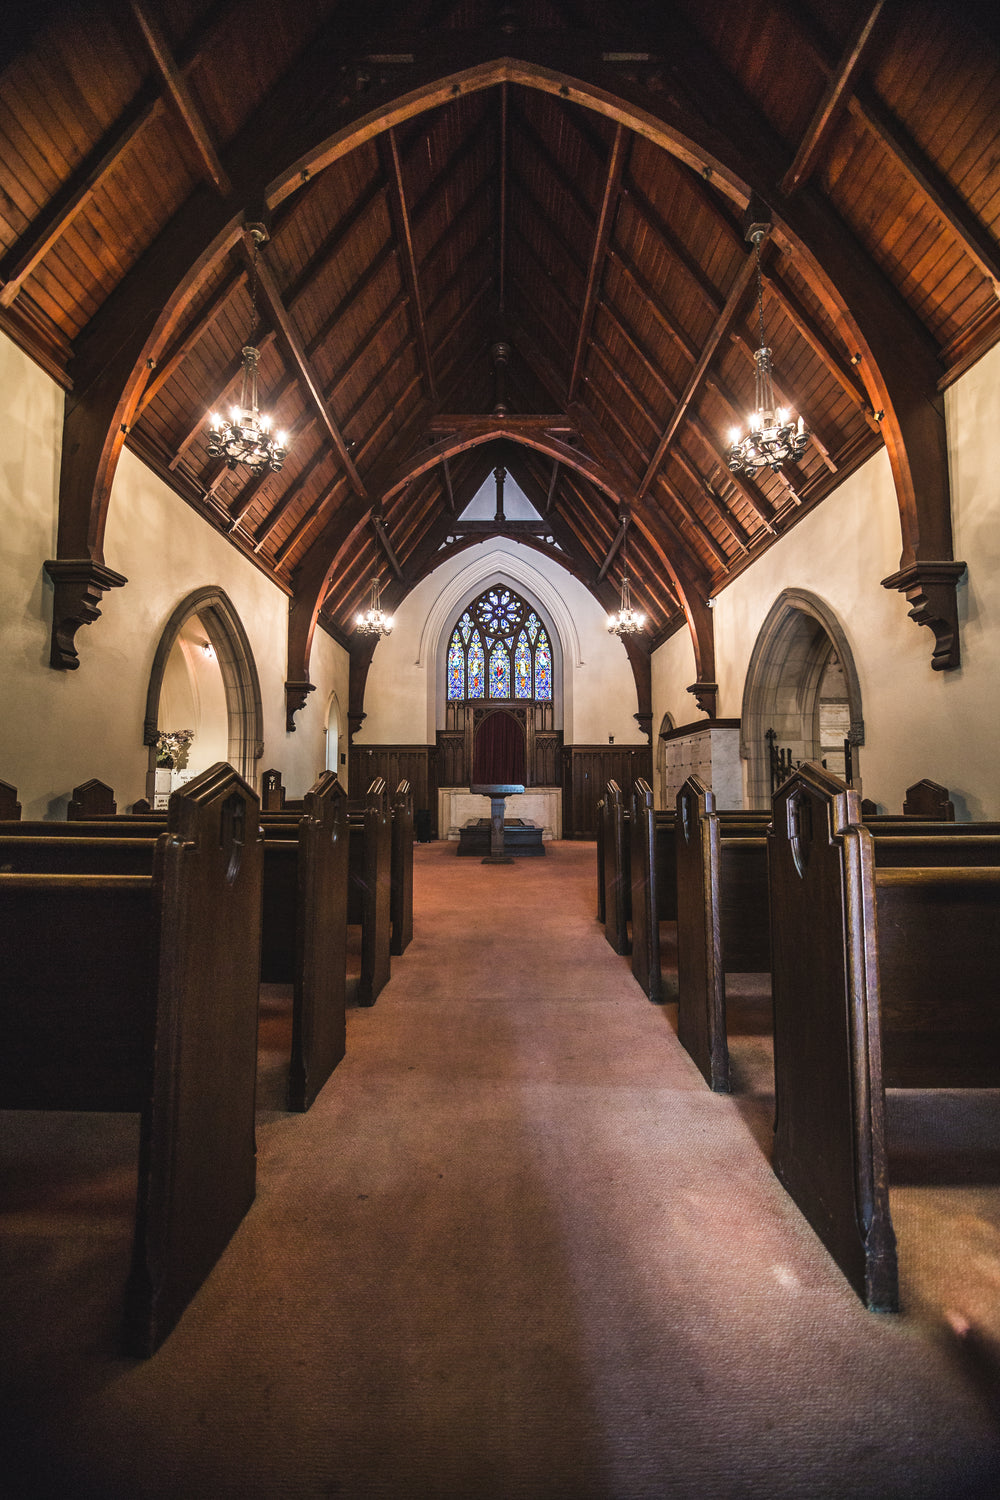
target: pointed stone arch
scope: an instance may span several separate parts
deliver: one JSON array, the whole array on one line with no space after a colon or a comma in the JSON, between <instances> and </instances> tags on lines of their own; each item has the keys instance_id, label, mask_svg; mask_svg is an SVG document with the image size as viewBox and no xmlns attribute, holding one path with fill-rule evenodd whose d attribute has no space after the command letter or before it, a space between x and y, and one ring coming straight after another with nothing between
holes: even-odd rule
<instances>
[{"instance_id":1,"label":"pointed stone arch","mask_svg":"<svg viewBox=\"0 0 1000 1500\"><path fill-rule=\"evenodd\" d=\"M816 722L820 684L833 651L843 671L849 711L848 739L855 748L865 743L860 683L851 647L836 613L818 596L804 590L786 589L779 595L762 624L748 666L742 702L740 752L747 764L747 798L749 807L767 808L770 804L770 772L765 734L773 726L783 741L803 750L796 758L811 759L819 755Z\"/></svg>"},{"instance_id":2,"label":"pointed stone arch","mask_svg":"<svg viewBox=\"0 0 1000 1500\"><path fill-rule=\"evenodd\" d=\"M225 690L228 721L228 760L250 786L256 786L257 765L263 753L263 715L259 679L249 639L233 603L221 588L207 585L187 595L177 606L164 627L155 654L148 688L143 738L147 747L155 744L159 726L157 722L163 678L170 653L186 621L195 613L201 619L219 664Z\"/></svg>"}]
</instances>

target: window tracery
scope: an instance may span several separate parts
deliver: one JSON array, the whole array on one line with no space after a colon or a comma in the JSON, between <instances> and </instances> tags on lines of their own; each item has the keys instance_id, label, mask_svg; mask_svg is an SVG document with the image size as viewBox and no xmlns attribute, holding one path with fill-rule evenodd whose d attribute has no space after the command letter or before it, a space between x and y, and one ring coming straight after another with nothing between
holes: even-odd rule
<instances>
[{"instance_id":1,"label":"window tracery","mask_svg":"<svg viewBox=\"0 0 1000 1500\"><path fill-rule=\"evenodd\" d=\"M545 627L535 611L511 589L502 587L486 590L463 613L453 628L447 654L447 695L449 703L477 700L552 702L553 691L552 647Z\"/></svg>"}]
</instances>

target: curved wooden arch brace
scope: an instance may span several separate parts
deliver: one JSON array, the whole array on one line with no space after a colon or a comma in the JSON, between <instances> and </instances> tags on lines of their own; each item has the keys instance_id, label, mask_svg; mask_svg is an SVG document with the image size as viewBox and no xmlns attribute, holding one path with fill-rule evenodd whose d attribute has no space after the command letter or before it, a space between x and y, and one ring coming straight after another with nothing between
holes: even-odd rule
<instances>
[{"instance_id":1,"label":"curved wooden arch brace","mask_svg":"<svg viewBox=\"0 0 1000 1500\"><path fill-rule=\"evenodd\" d=\"M404 91L387 79L360 99L347 94L333 105L343 117L336 131L301 152L291 165L273 161L283 132L266 127L308 83L324 96L313 50L245 124L224 165L235 186L232 197L220 204L214 194L195 193L96 315L79 345L73 371L75 394L65 423L58 559L101 563L108 498L126 429L158 353L218 258L238 236L245 205L262 203L272 210L314 175L364 142L460 94L511 82L574 100L642 135L715 182L733 200L745 204L753 191L776 206L778 230L799 256L810 282L861 359L861 372L870 395L884 413L884 430L899 503L903 542L902 571L885 583L898 588L925 564L951 562L950 494L936 355L886 281L828 208L808 188L790 201L774 196L784 168L760 115L755 138L735 142L678 106L670 96L602 63L597 37L591 58L576 66L576 77L532 61L481 55L511 43L476 36L463 43L470 62L442 78L433 56L437 39L428 40L428 55L414 64Z\"/></svg>"},{"instance_id":2,"label":"curved wooden arch brace","mask_svg":"<svg viewBox=\"0 0 1000 1500\"><path fill-rule=\"evenodd\" d=\"M223 589L207 585L186 596L173 611L160 637L150 675L143 731L143 743L148 746L156 745L160 696L168 658L184 624L194 613L200 617L216 654L224 683L228 722L228 755L231 764L252 787L256 781L256 763L263 755L263 714L259 678L250 642L234 605Z\"/></svg>"}]
</instances>

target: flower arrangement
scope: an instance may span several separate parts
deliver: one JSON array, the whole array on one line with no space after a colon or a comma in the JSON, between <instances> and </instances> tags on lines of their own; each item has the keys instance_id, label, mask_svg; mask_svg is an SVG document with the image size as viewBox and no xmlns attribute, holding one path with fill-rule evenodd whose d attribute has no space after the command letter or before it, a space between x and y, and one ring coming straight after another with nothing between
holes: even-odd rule
<instances>
[{"instance_id":1,"label":"flower arrangement","mask_svg":"<svg viewBox=\"0 0 1000 1500\"><path fill-rule=\"evenodd\" d=\"M158 731L156 743L156 763L158 767L176 769L186 757L188 749L194 738L194 730L185 730L171 732Z\"/></svg>"}]
</instances>

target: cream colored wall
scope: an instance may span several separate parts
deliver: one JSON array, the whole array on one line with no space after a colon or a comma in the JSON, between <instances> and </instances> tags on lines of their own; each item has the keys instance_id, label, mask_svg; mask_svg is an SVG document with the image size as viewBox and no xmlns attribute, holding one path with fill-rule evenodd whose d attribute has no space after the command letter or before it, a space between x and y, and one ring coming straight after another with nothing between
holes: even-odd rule
<instances>
[{"instance_id":1,"label":"cream colored wall","mask_svg":"<svg viewBox=\"0 0 1000 1500\"><path fill-rule=\"evenodd\" d=\"M951 673L931 670L932 634L908 619L905 598L879 584L899 567L900 526L889 464L884 452L876 456L717 597L715 611L719 717L740 717L748 662L764 618L782 590L793 587L813 592L837 614L853 652L860 682L867 739L859 757L864 794L891 810L900 811L906 786L925 776L950 787L959 817L1000 817L1000 785L996 749L1000 733L1000 494L994 478L1000 463L1000 349L995 349L946 393L952 483L956 556L968 562L969 572L959 591L963 665ZM687 709L676 663L680 636L672 638L654 657L654 724L669 710L676 717Z\"/></svg>"},{"instance_id":2,"label":"cream colored wall","mask_svg":"<svg viewBox=\"0 0 1000 1500\"><path fill-rule=\"evenodd\" d=\"M71 787L94 776L112 785L123 808L144 794L148 753L142 742L145 701L154 654L165 624L180 601L197 588L215 584L229 595L250 640L260 679L264 719L264 754L259 768L280 767L290 795L302 794L323 766L326 704L333 689L347 702L347 654L318 631L310 671L317 688L298 715L296 733L285 731L284 686L287 637L287 597L128 452L123 455L112 495L105 547L106 564L127 576L128 585L104 595L101 619L76 633L81 666L72 673L48 668L52 600L43 560L54 556L63 398L59 388L9 341L0 335L0 524L4 543L0 557L0 667L4 713L0 725L0 777L19 787L24 817L62 816Z\"/></svg>"},{"instance_id":3,"label":"cream colored wall","mask_svg":"<svg viewBox=\"0 0 1000 1500\"><path fill-rule=\"evenodd\" d=\"M227 702L221 669L215 655L207 658L204 648L209 638L199 615L195 614L186 621L168 656L160 691L158 727L168 732L189 729L195 733L181 768L195 775L227 757L229 740Z\"/></svg>"},{"instance_id":4,"label":"cream colored wall","mask_svg":"<svg viewBox=\"0 0 1000 1500\"><path fill-rule=\"evenodd\" d=\"M436 727L443 725L440 701L444 669L441 643L450 633L460 600L486 584L495 571L537 599L558 634L561 648L563 683L563 728L566 744L605 743L612 734L617 744L646 743L634 717L638 706L633 676L621 642L607 633L605 613L590 594L570 573L538 552L506 538L492 538L445 562L410 593L396 614L394 632L377 646L367 681L365 701L366 718L355 744L433 744Z\"/></svg>"}]
</instances>

